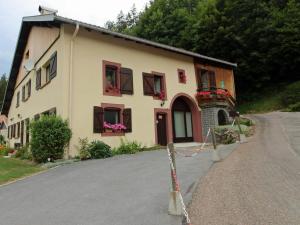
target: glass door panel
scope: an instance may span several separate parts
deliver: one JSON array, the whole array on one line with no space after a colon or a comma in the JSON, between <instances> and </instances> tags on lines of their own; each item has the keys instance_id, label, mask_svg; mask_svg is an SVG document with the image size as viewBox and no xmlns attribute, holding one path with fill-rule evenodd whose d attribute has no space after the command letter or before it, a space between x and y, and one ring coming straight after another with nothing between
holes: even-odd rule
<instances>
[{"instance_id":1,"label":"glass door panel","mask_svg":"<svg viewBox=\"0 0 300 225\"><path fill-rule=\"evenodd\" d=\"M177 138L181 138L186 137L185 126L185 119L184 114L186 113L179 111L174 111L175 134L176 139Z\"/></svg>"},{"instance_id":2,"label":"glass door panel","mask_svg":"<svg viewBox=\"0 0 300 225\"><path fill-rule=\"evenodd\" d=\"M192 116L191 112L186 112L186 125L187 133L187 137L193 137L192 124Z\"/></svg>"}]
</instances>

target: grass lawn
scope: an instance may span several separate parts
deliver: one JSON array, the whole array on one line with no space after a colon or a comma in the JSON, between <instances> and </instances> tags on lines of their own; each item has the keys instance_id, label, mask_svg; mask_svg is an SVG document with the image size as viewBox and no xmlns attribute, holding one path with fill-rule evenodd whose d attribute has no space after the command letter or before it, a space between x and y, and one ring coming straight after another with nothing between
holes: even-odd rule
<instances>
[{"instance_id":1,"label":"grass lawn","mask_svg":"<svg viewBox=\"0 0 300 225\"><path fill-rule=\"evenodd\" d=\"M12 158L7 159L3 158L0 155L0 184L3 184L7 182L12 181L19 178L42 171L43 169L29 162L23 161L16 159L10 159Z\"/></svg>"}]
</instances>

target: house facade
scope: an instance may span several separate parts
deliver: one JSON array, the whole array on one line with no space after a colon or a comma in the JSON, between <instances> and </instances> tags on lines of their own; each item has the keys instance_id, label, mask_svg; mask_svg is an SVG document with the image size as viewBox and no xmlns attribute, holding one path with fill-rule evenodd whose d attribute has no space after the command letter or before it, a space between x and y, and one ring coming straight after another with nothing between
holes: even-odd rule
<instances>
[{"instance_id":1,"label":"house facade","mask_svg":"<svg viewBox=\"0 0 300 225\"><path fill-rule=\"evenodd\" d=\"M73 133L68 152L72 157L77 154L78 139L86 137L90 140L100 140L112 146L118 146L122 137L131 140L136 140L148 146L157 144L164 145L170 142L201 142L209 126L213 126L229 122L228 111L234 107L235 92L233 70L236 64L216 59L138 38L112 32L96 26L58 16L54 12L41 10L42 15L23 18L2 111L8 118L8 139L11 146L18 146L28 144L30 139L29 130L30 121L39 119L41 115L56 114L68 120Z\"/></svg>"}]
</instances>

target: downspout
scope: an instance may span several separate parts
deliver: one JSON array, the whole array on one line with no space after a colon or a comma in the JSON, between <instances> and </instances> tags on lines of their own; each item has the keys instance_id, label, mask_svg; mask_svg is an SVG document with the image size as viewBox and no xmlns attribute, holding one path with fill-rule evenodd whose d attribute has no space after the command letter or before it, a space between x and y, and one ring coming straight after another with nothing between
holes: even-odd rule
<instances>
[{"instance_id":1,"label":"downspout","mask_svg":"<svg viewBox=\"0 0 300 225\"><path fill-rule=\"evenodd\" d=\"M72 128L72 110L73 86L73 50L74 42L79 30L79 23L76 23L76 27L72 36L70 43L70 47L69 64L69 82L68 86L69 90L68 108L69 114L69 125L71 130ZM70 148L71 146L68 147L67 157L69 158L70 156Z\"/></svg>"}]
</instances>

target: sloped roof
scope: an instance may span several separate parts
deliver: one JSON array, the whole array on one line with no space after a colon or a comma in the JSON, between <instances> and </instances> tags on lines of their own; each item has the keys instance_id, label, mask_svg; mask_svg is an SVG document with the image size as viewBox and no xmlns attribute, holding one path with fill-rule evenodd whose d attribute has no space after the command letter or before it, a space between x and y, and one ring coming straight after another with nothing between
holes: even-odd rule
<instances>
[{"instance_id":1,"label":"sloped roof","mask_svg":"<svg viewBox=\"0 0 300 225\"><path fill-rule=\"evenodd\" d=\"M77 24L81 27L99 32L116 38L120 38L129 41L154 47L184 55L193 57L197 60L203 60L201 61L217 64L221 66L230 67L232 68L237 66L237 64L203 55L182 49L158 43L144 39L111 31L107 29L94 25L71 19L53 14L49 14L47 15L42 15L23 17L18 39L12 64L9 78L1 113L7 115L8 113L12 98L19 68L22 60L23 54L28 38L30 30L32 26L60 26L60 24L68 24L75 25Z\"/></svg>"}]
</instances>

